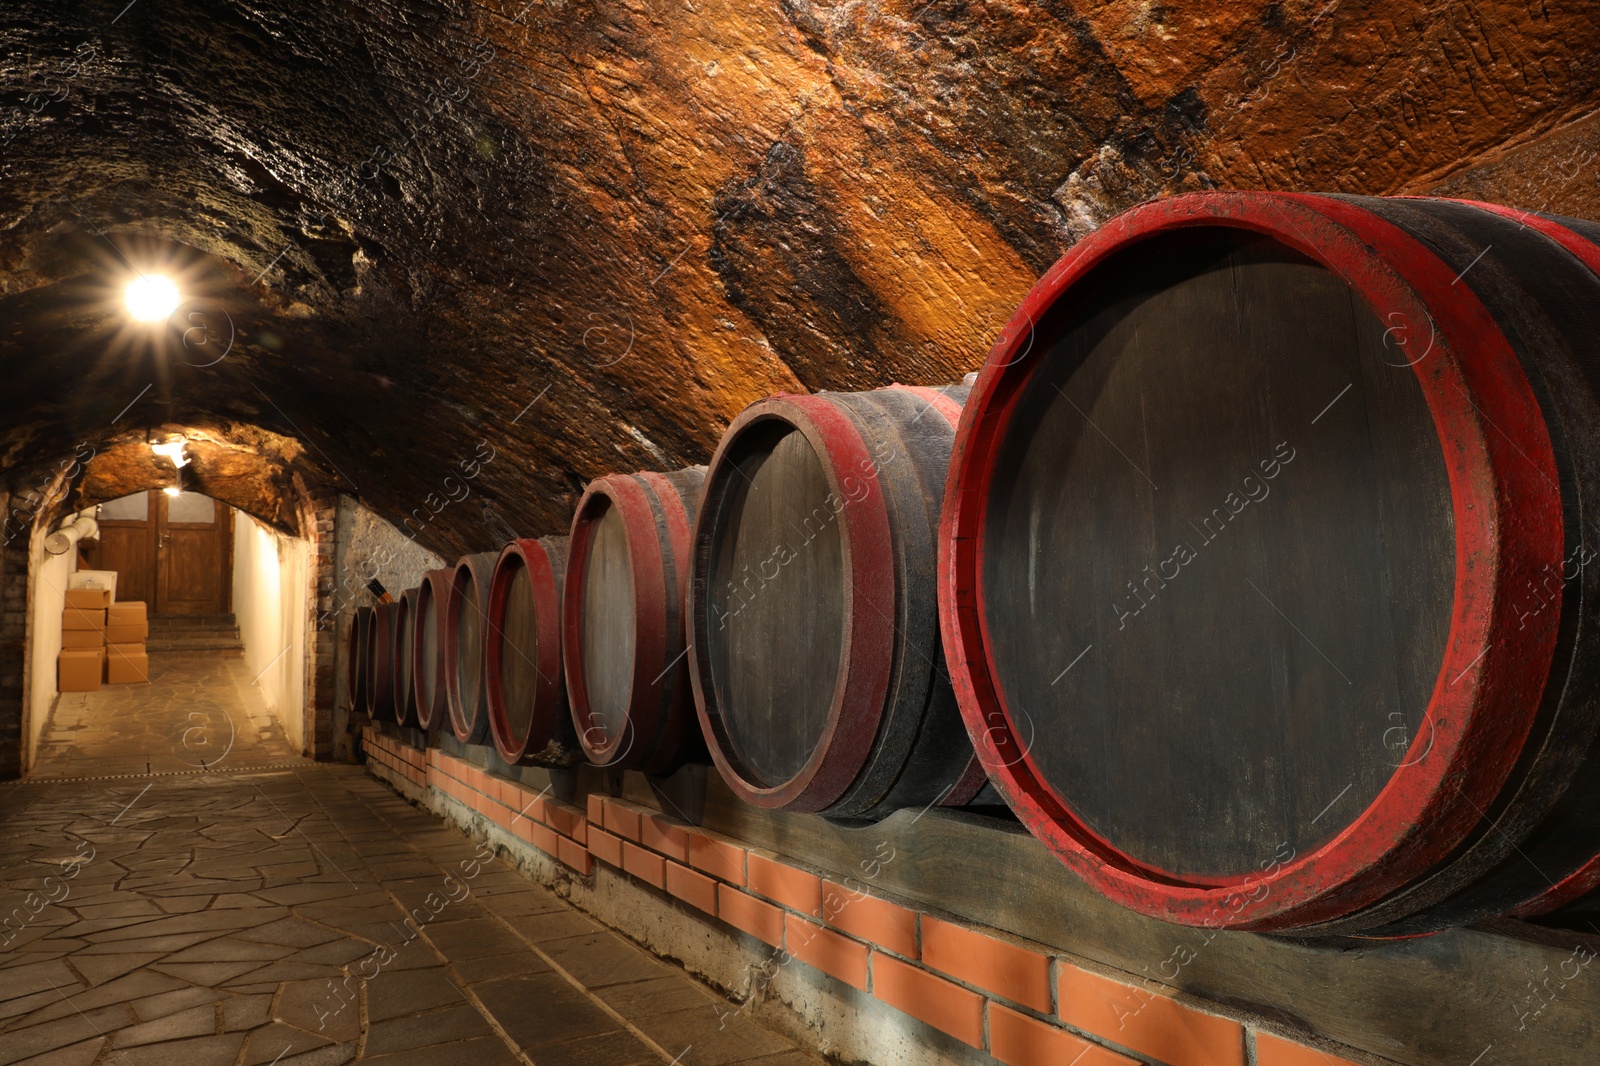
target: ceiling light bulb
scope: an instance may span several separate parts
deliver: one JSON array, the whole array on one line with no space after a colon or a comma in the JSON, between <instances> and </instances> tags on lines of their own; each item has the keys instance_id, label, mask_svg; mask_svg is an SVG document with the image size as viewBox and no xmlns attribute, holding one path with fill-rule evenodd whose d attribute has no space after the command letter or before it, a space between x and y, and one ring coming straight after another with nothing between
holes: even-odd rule
<instances>
[{"instance_id":1,"label":"ceiling light bulb","mask_svg":"<svg viewBox=\"0 0 1600 1066\"><path fill-rule=\"evenodd\" d=\"M125 291L125 301L129 314L134 320L144 322L161 322L169 318L180 302L180 297L176 284L168 277L157 274L135 276L129 283Z\"/></svg>"},{"instance_id":2,"label":"ceiling light bulb","mask_svg":"<svg viewBox=\"0 0 1600 1066\"><path fill-rule=\"evenodd\" d=\"M175 441L151 444L151 449L154 454L166 458L172 462L176 468L181 468L191 460L185 455L186 440L181 438Z\"/></svg>"},{"instance_id":3,"label":"ceiling light bulb","mask_svg":"<svg viewBox=\"0 0 1600 1066\"><path fill-rule=\"evenodd\" d=\"M182 493L181 487L173 486L168 486L163 490L166 495L170 497L179 497Z\"/></svg>"}]
</instances>

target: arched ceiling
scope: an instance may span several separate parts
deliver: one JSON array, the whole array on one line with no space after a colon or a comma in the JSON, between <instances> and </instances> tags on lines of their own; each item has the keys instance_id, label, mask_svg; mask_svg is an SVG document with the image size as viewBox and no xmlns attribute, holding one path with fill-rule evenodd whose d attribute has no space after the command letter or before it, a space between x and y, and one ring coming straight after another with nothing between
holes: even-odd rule
<instances>
[{"instance_id":1,"label":"arched ceiling","mask_svg":"<svg viewBox=\"0 0 1600 1066\"><path fill-rule=\"evenodd\" d=\"M1035 276L1083 231L1147 196L1218 185L1383 193L1443 189L1593 217L1599 214L1600 3L1232 3L897 2L827 6L804 0L726 0L668 5L599 0L205 0L12 0L0 12L0 452L10 482L31 480L82 439L102 444L173 426L235 439L243 426L302 443L304 474L357 495L398 524L476 459L469 500L440 511L421 538L444 553L493 547L507 535L564 531L580 484L606 471L702 462L741 406L769 392L949 380L972 368ZM167 262L184 273L191 300L157 339L125 329L114 296L128 269Z\"/></svg>"},{"instance_id":2,"label":"arched ceiling","mask_svg":"<svg viewBox=\"0 0 1600 1066\"><path fill-rule=\"evenodd\" d=\"M167 429L115 438L93 451L79 451L85 469L73 506L87 507L148 489L174 487L203 494L229 504L268 525L290 535L309 535L303 527L312 504L307 489L324 485L321 467L307 458L302 442L246 426L233 426L226 433L190 429L185 435L182 473L171 460L152 451L149 440L172 440L184 431Z\"/></svg>"}]
</instances>

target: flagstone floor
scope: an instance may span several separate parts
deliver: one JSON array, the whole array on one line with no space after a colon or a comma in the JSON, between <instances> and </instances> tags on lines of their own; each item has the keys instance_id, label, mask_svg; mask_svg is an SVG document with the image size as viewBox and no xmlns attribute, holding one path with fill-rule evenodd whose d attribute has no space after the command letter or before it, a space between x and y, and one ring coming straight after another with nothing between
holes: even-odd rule
<instances>
[{"instance_id":1,"label":"flagstone floor","mask_svg":"<svg viewBox=\"0 0 1600 1066\"><path fill-rule=\"evenodd\" d=\"M228 660L175 656L152 666L152 686L92 695L53 724L35 775L0 788L0 1066L339 1066L352 1060L392 1066L624 1066L637 1063L790 1065L818 1061L745 1017L691 978L596 923L353 767L291 761L278 731L260 721ZM189 734L195 709L206 718L209 735ZM108 724L94 712L100 702L126 719ZM218 759L227 719L233 719L232 748Z\"/></svg>"}]
</instances>

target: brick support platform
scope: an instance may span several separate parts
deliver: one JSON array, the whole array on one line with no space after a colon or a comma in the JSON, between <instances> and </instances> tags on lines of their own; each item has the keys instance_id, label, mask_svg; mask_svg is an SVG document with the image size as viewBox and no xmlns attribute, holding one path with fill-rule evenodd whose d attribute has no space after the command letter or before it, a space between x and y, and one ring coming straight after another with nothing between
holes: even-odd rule
<instances>
[{"instance_id":1,"label":"brick support platform","mask_svg":"<svg viewBox=\"0 0 1600 1066\"><path fill-rule=\"evenodd\" d=\"M1139 1066L1341 1066L1380 1061L1350 1049L1313 1048L1271 1033L1215 1004L1195 1001L1055 949L886 897L873 890L874 867L891 857L864 858L859 877L841 877L811 870L783 856L682 822L641 804L594 792L583 797L583 808L497 776L438 749L420 750L370 727L363 734L370 772L419 804L476 816L559 862L573 877L591 878L600 866L619 872L642 893L660 889L712 926L736 929L765 945L768 965L806 965L1009 1066Z\"/></svg>"}]
</instances>

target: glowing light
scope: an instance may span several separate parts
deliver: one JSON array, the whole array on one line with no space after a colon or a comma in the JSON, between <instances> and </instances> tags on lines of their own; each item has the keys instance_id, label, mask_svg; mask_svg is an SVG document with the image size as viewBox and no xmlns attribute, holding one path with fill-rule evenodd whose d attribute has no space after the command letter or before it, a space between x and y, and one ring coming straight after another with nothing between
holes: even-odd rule
<instances>
[{"instance_id":1,"label":"glowing light","mask_svg":"<svg viewBox=\"0 0 1600 1066\"><path fill-rule=\"evenodd\" d=\"M170 497L177 497L181 496L182 492L181 488L174 486L168 486L163 490L166 495Z\"/></svg>"},{"instance_id":2,"label":"glowing light","mask_svg":"<svg viewBox=\"0 0 1600 1066\"><path fill-rule=\"evenodd\" d=\"M144 322L162 322L169 318L182 301L177 286L169 277L157 274L137 276L127 284L124 296L128 312L134 320Z\"/></svg>"},{"instance_id":3,"label":"glowing light","mask_svg":"<svg viewBox=\"0 0 1600 1066\"><path fill-rule=\"evenodd\" d=\"M171 461L177 469L186 465L190 460L185 454L186 440L179 438L179 439L162 443L152 443L151 448L152 452L158 456L164 457Z\"/></svg>"}]
</instances>

